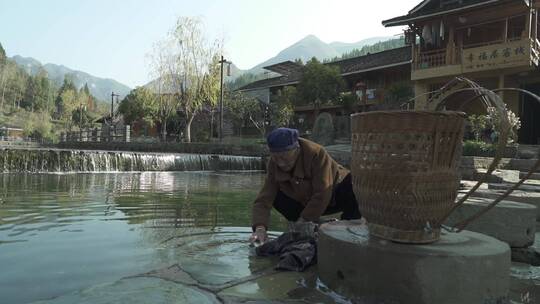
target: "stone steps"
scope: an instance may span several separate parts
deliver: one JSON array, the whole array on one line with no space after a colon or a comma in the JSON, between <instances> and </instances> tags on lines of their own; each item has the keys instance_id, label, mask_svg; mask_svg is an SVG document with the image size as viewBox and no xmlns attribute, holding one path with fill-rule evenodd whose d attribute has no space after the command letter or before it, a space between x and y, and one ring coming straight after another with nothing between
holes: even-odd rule
<instances>
[{"instance_id":1,"label":"stone steps","mask_svg":"<svg viewBox=\"0 0 540 304\"><path fill-rule=\"evenodd\" d=\"M536 212L536 217L537 221L540 221L540 193L534 192L530 192L519 190L514 190L505 200L522 203L525 203L533 205L537 207ZM473 197L478 197L493 200L497 198L505 192L504 190L497 190L482 188L472 194ZM464 194L468 192L468 190L460 190L460 195Z\"/></svg>"},{"instance_id":2,"label":"stone steps","mask_svg":"<svg viewBox=\"0 0 540 304\"><path fill-rule=\"evenodd\" d=\"M514 183L519 181L519 176L520 172L516 170L512 170L496 169L488 176L486 182L491 183L504 183L502 182L510 183ZM467 168L467 169L460 169L461 178L468 180L478 181L486 176L487 169L472 169Z\"/></svg>"},{"instance_id":3,"label":"stone steps","mask_svg":"<svg viewBox=\"0 0 540 304\"><path fill-rule=\"evenodd\" d=\"M518 189L523 191L540 193L540 184L536 183L533 183L529 181L521 185ZM488 185L488 189L497 190L506 190L512 187L514 185L510 183L491 183Z\"/></svg>"},{"instance_id":4,"label":"stone steps","mask_svg":"<svg viewBox=\"0 0 540 304\"><path fill-rule=\"evenodd\" d=\"M540 180L540 173L533 173L529 178L529 180ZM529 172L520 172L519 176L520 178L524 178L528 173Z\"/></svg>"},{"instance_id":5,"label":"stone steps","mask_svg":"<svg viewBox=\"0 0 540 304\"><path fill-rule=\"evenodd\" d=\"M469 224L465 229L491 236L501 241L508 243L510 247L522 248L530 246L534 243L536 230L536 221L537 207L533 205L504 200ZM459 222L482 210L491 203L493 199L477 197L470 197L466 202L452 213L450 217L446 220L445 225L452 226Z\"/></svg>"},{"instance_id":6,"label":"stone steps","mask_svg":"<svg viewBox=\"0 0 540 304\"><path fill-rule=\"evenodd\" d=\"M537 160L535 159L518 159L502 158L497 167L498 169L513 170L517 170L523 172L527 172L533 167ZM487 169L490 165L493 159L489 157L480 157L462 156L461 161L460 168L479 169ZM535 172L540 173L540 168Z\"/></svg>"}]
</instances>

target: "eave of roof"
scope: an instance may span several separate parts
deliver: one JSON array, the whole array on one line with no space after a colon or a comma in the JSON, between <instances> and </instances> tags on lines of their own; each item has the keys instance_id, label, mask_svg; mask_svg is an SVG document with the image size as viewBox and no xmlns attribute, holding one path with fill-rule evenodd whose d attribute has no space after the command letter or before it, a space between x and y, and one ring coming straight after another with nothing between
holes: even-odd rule
<instances>
[{"instance_id":1,"label":"eave of roof","mask_svg":"<svg viewBox=\"0 0 540 304\"><path fill-rule=\"evenodd\" d=\"M409 14L382 21L383 26L388 27L394 26L407 25L412 22L447 14L460 12L464 10L472 9L493 4L502 1L500 0L488 0L481 2L472 4L454 8L449 9L445 9L428 13L418 13L418 10L414 11L414 13L409 13Z\"/></svg>"}]
</instances>

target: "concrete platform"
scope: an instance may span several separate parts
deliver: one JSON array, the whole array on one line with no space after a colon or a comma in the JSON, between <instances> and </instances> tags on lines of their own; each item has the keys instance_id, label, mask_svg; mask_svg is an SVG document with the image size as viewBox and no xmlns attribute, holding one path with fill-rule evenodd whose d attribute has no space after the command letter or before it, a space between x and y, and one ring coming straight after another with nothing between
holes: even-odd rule
<instances>
[{"instance_id":1,"label":"concrete platform","mask_svg":"<svg viewBox=\"0 0 540 304\"><path fill-rule=\"evenodd\" d=\"M467 303L508 303L510 260L510 249L508 245L491 237L468 231L457 234L443 234L440 241L429 245L411 245L394 243L369 236L367 226L352 222L343 221L324 224L320 229L318 258L319 275L322 282L335 291L352 300L352 302L385 304L426 304L430 303L444 304Z\"/></svg>"},{"instance_id":2,"label":"concrete platform","mask_svg":"<svg viewBox=\"0 0 540 304\"><path fill-rule=\"evenodd\" d=\"M537 207L533 205L503 200L493 208L483 215L468 225L465 229L491 236L509 244L510 247L526 247L532 245L535 239ZM478 212L483 209L493 201L493 199L476 197L470 197L461 207L455 210L445 223L445 225L452 226Z\"/></svg>"}]
</instances>

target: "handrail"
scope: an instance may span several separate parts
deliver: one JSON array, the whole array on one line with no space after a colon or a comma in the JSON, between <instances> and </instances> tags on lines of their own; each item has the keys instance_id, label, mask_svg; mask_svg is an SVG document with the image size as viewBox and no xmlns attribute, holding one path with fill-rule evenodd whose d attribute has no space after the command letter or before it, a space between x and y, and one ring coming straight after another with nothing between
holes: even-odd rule
<instances>
[{"instance_id":1,"label":"handrail","mask_svg":"<svg viewBox=\"0 0 540 304\"><path fill-rule=\"evenodd\" d=\"M420 50L416 51L415 57L413 63L413 69L421 69L437 67L443 66L451 64L461 63L461 55L458 48L456 47L451 51L454 52L452 57L449 57L448 49L447 48L428 51L422 51Z\"/></svg>"},{"instance_id":2,"label":"handrail","mask_svg":"<svg viewBox=\"0 0 540 304\"><path fill-rule=\"evenodd\" d=\"M448 48L425 51L418 49L415 52L413 59L413 69L421 69L437 67L454 64L461 64L462 62L463 50L479 47L521 41L530 41L532 45L532 50L540 54L540 41L537 39L519 37L503 40L498 40L474 44L463 45L462 47L454 47L452 56L447 56Z\"/></svg>"}]
</instances>

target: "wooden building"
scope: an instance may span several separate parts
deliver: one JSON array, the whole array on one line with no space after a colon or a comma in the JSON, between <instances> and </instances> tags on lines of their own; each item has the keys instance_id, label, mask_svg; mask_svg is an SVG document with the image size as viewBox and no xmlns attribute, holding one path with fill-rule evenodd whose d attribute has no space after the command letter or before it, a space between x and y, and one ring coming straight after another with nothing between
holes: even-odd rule
<instances>
[{"instance_id":1,"label":"wooden building","mask_svg":"<svg viewBox=\"0 0 540 304\"><path fill-rule=\"evenodd\" d=\"M414 107L421 109L428 107L427 102L430 92L439 88L456 76L462 75L475 81L489 89L508 87L524 88L540 95L540 72L538 68L540 56L540 26L538 12L540 1L508 0L425 0L409 11L406 15L383 21L383 26L407 26L406 39L410 44L412 58L410 78L414 82L415 94L422 97L418 99ZM500 93L510 109L519 116L522 124L519 135L519 142L525 144L540 144L540 105L524 95L516 92ZM479 104L466 105L466 110L472 112L480 111ZM456 98L454 106L459 106L460 99ZM461 97L461 102L468 98Z\"/></svg>"},{"instance_id":2,"label":"wooden building","mask_svg":"<svg viewBox=\"0 0 540 304\"><path fill-rule=\"evenodd\" d=\"M326 63L328 65L337 66L346 84L345 92L350 92L357 96L357 101L351 109L345 109L342 105L330 104L315 105L307 101L304 105L295 106L295 115L309 124L313 123L317 115L322 112L327 112L333 115L336 120L346 120L345 125L349 120L350 112L359 112L373 110L384 101L387 88L397 83L403 83L410 85L411 52L408 46L357 57ZM246 85L237 90L255 97L265 103L271 103L285 86L297 86L301 78L303 65L290 61L279 63L263 68L279 76L260 80ZM346 124L344 129L349 129Z\"/></svg>"}]
</instances>

